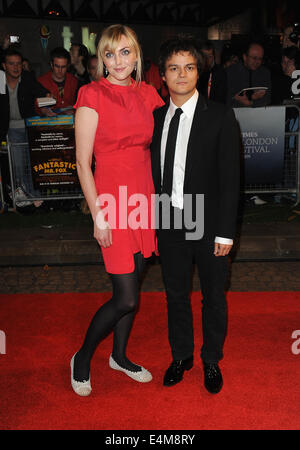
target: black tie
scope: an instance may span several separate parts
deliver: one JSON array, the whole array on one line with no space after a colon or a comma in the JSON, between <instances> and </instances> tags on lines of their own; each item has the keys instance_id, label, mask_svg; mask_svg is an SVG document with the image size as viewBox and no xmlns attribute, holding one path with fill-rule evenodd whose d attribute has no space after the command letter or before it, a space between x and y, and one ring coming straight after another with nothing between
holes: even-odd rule
<instances>
[{"instance_id":1,"label":"black tie","mask_svg":"<svg viewBox=\"0 0 300 450\"><path fill-rule=\"evenodd\" d=\"M174 159L178 128L181 113L183 112L181 108L177 108L173 117L170 122L168 134L167 139L165 155L163 176L163 180L162 193L167 193L170 197L172 192L173 178Z\"/></svg>"}]
</instances>

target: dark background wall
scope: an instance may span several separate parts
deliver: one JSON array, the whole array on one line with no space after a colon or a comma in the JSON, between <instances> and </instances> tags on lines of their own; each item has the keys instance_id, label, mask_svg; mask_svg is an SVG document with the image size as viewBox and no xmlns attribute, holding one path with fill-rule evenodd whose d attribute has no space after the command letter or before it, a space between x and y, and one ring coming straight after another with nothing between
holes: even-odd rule
<instances>
[{"instance_id":1,"label":"dark background wall","mask_svg":"<svg viewBox=\"0 0 300 450\"><path fill-rule=\"evenodd\" d=\"M70 27L73 34L71 40L74 42L82 42L82 27L88 26L90 33L95 33L99 36L102 30L110 24L102 23L89 22L43 20L14 18L0 18L0 39L7 34L20 36L20 50L24 57L28 58L37 76L49 69L49 52L54 48L58 46L63 46L64 42L62 35L64 26ZM178 27L165 25L144 25L132 24L131 27L137 32L143 51L144 56L156 60L160 43L170 36L179 32ZM51 33L46 50L43 49L40 37L40 27L47 24ZM207 37L207 30L193 27L180 27L180 32L185 32L192 33L201 38Z\"/></svg>"},{"instance_id":2,"label":"dark background wall","mask_svg":"<svg viewBox=\"0 0 300 450\"><path fill-rule=\"evenodd\" d=\"M171 35L180 32L188 32L194 34L200 39L215 39L215 48L221 49L224 41L233 38L235 42L240 44L250 35L256 38L262 36L269 46L268 40L277 41L286 23L295 21L300 22L300 2L285 0L255 0L239 2L229 0L219 3L200 0L0 0L0 44L6 34L20 35L20 49L24 56L28 58L38 76L49 68L49 51L55 47L63 45L63 39L62 34L64 25L70 27L73 34L71 41L82 42L81 28L88 25L90 32L100 34L103 28L113 23L125 23L134 28L138 35L143 49L144 55L156 61L160 43ZM42 46L40 36L40 29L41 25L47 25L51 33L46 50Z\"/></svg>"}]
</instances>

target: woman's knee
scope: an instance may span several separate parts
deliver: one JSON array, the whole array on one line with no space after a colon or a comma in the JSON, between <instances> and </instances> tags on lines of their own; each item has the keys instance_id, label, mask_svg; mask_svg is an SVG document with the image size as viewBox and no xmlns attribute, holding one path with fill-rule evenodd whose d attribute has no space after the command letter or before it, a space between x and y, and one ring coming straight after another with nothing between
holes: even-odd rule
<instances>
[{"instance_id":1,"label":"woman's knee","mask_svg":"<svg viewBox=\"0 0 300 450\"><path fill-rule=\"evenodd\" d=\"M116 305L120 313L126 314L127 313L133 312L136 310L137 306L137 296L133 295L124 297L126 296L119 297L117 301L116 300Z\"/></svg>"}]
</instances>

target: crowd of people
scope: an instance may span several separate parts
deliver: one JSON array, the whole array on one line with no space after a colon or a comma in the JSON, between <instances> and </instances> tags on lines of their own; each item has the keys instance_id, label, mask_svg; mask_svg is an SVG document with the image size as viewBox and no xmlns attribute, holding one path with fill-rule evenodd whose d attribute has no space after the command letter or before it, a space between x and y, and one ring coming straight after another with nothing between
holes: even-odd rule
<instances>
[{"instance_id":1,"label":"crowd of people","mask_svg":"<svg viewBox=\"0 0 300 450\"><path fill-rule=\"evenodd\" d=\"M22 55L17 46L8 44L10 40L6 39L2 48L1 57L1 64L4 71L6 80L5 93L0 94L0 104L2 119L0 127L1 142L5 142L8 136L10 144L11 156L15 182L15 199L18 210L24 213L32 212L43 204L43 208L50 208L47 204L40 201L30 201L30 197L40 197L40 192L34 188L31 173L30 153L27 138L25 119L34 116L54 117L58 114L73 114L78 91L84 84L89 83L97 78L97 56L89 55L85 45L73 43L69 52L62 47L54 48L50 54L50 70L37 78L30 66L30 61ZM4 169L2 173L5 195L9 203L10 181L8 167L4 162ZM54 106L38 107L37 99L44 96L54 98L56 102ZM55 204L68 210L70 206L77 206L78 202L68 202L60 201Z\"/></svg>"},{"instance_id":2,"label":"crowd of people","mask_svg":"<svg viewBox=\"0 0 300 450\"><path fill-rule=\"evenodd\" d=\"M36 115L52 117L60 113L73 115L78 92L82 86L98 79L98 55L90 55L87 48L81 43L73 42L68 52L64 47L54 48L50 53L50 71L36 78L29 60L19 51L18 44L10 44L8 36L2 45L0 57L2 69L6 76L6 93L0 94L0 105L3 117L0 126L1 141L5 141L7 135L11 144L11 151L16 183L16 199L19 194L21 198L37 195L31 179L30 156L28 145L23 145L20 153L20 142L26 142L26 129L24 119ZM252 41L243 49L238 49L229 42L224 44L221 52L216 50L214 41L196 42L204 62L202 71L199 77L197 87L203 96L231 107L256 107L285 104L296 101L292 88L294 71L300 68L300 52L297 40L290 38L294 28L289 24L284 30L282 42L277 60L270 61L266 54L263 43ZM156 63L145 57L143 64L143 77L145 82L154 86L163 100L168 102L169 92ZM38 108L36 98L48 96L56 100L56 105ZM265 202L254 195L251 199L258 205ZM8 174L2 173L6 185L9 185ZM19 202L20 207L29 205L33 202ZM42 202L35 202L36 206L40 206ZM265 88L254 90L255 86ZM35 210L31 205L30 211Z\"/></svg>"}]
</instances>

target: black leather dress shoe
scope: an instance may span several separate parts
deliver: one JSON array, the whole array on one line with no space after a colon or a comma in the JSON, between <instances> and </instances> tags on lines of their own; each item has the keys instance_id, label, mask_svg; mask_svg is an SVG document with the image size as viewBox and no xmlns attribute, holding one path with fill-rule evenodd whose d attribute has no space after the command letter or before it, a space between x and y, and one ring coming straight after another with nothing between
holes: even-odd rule
<instances>
[{"instance_id":1,"label":"black leather dress shoe","mask_svg":"<svg viewBox=\"0 0 300 450\"><path fill-rule=\"evenodd\" d=\"M183 360L173 360L170 366L167 370L164 377L164 381L163 382L164 386L172 386L178 383L183 379L183 375L185 370L190 370L193 366L193 357Z\"/></svg>"},{"instance_id":2,"label":"black leather dress shoe","mask_svg":"<svg viewBox=\"0 0 300 450\"><path fill-rule=\"evenodd\" d=\"M205 387L210 393L214 394L218 393L222 389L223 383L223 381L221 371L218 365L219 364L205 364L204 362L204 383Z\"/></svg>"}]
</instances>

